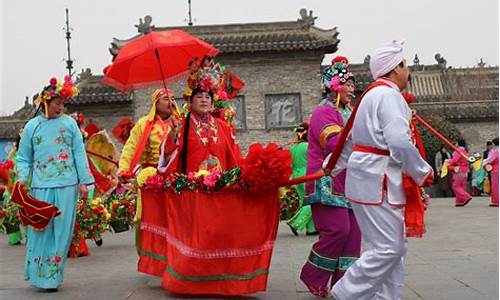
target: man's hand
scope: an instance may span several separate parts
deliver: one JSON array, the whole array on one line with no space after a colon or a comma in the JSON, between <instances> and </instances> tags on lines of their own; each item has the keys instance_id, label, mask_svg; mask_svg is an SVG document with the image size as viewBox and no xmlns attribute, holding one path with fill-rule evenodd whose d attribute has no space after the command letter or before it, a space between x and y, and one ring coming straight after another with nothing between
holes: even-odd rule
<instances>
[{"instance_id":1,"label":"man's hand","mask_svg":"<svg viewBox=\"0 0 500 300\"><path fill-rule=\"evenodd\" d=\"M432 170L423 182L422 187L426 187L432 185L432 184L434 180L434 171Z\"/></svg>"},{"instance_id":2,"label":"man's hand","mask_svg":"<svg viewBox=\"0 0 500 300\"><path fill-rule=\"evenodd\" d=\"M123 183L127 183L133 176L131 173L127 172L120 172L118 175L118 181L123 184Z\"/></svg>"}]
</instances>

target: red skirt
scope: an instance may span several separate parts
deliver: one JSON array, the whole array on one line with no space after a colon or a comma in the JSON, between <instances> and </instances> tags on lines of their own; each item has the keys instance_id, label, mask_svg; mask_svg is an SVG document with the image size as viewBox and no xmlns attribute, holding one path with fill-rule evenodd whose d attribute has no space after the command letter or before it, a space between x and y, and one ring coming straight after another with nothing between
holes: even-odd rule
<instances>
[{"instance_id":1,"label":"red skirt","mask_svg":"<svg viewBox=\"0 0 500 300\"><path fill-rule=\"evenodd\" d=\"M167 262L166 257L167 250L166 245L166 236L165 234L167 225L165 203L165 193L161 191L154 191L145 189L141 189L141 200L142 210L140 234L140 240L138 244L139 259L138 266L138 271L151 275L161 277L165 271Z\"/></svg>"},{"instance_id":2,"label":"red skirt","mask_svg":"<svg viewBox=\"0 0 500 300\"><path fill-rule=\"evenodd\" d=\"M163 277L163 288L171 292L181 294L236 295L248 294L266 290L268 273L279 220L279 205L277 188L260 193L250 193L246 190L236 189L228 189L213 194L190 192L184 192L180 195L170 192L165 194L165 209L168 222L168 227L164 235L166 239L168 262Z\"/></svg>"}]
</instances>

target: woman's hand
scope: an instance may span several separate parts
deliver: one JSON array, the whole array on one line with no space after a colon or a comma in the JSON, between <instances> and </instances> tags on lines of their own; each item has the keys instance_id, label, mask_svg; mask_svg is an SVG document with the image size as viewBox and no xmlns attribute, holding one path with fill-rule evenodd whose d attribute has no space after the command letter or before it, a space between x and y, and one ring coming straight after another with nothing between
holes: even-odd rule
<instances>
[{"instance_id":1,"label":"woman's hand","mask_svg":"<svg viewBox=\"0 0 500 300\"><path fill-rule=\"evenodd\" d=\"M88 186L86 185L80 184L79 187L80 198L84 200L87 200L88 198Z\"/></svg>"}]
</instances>

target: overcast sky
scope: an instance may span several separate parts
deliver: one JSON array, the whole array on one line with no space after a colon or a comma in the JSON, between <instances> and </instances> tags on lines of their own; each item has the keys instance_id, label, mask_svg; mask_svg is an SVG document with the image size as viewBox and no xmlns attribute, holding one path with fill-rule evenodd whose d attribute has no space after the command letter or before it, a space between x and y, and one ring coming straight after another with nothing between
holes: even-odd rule
<instances>
[{"instance_id":1,"label":"overcast sky","mask_svg":"<svg viewBox=\"0 0 500 300\"><path fill-rule=\"evenodd\" d=\"M322 1L316 0L285 0L281 1L259 0L246 1L234 0L191 0L195 25L258 22L289 21L296 20L302 7L312 10L317 18L315 26L326 29L338 27L340 41L338 54L348 56L351 62L362 62L364 57L380 44L393 39L406 39L406 58L411 61L417 52L423 64L434 64L434 53L439 53L454 67L476 65L481 57L488 65L498 65L498 0L423 0L413 1L391 0ZM0 115L10 114L22 106L26 95L31 96L47 84L51 76L63 77L65 73L66 42L64 38L65 8L69 8L73 39L71 43L74 66L78 72L83 68L90 67L94 74L100 74L104 66L110 63L111 57L107 49L113 37L124 39L132 37L138 32L134 26L140 17L151 14L155 26L172 26L186 24L187 12L187 0L140 1L136 0L65 0L36 1L17 0L13 1L0 1L0 9L2 13L0 59Z\"/></svg>"}]
</instances>

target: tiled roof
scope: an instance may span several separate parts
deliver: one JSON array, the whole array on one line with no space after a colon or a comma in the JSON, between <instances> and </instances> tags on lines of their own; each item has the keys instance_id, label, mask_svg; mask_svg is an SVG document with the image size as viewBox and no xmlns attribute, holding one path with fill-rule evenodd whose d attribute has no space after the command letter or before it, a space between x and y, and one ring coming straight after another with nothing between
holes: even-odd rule
<instances>
[{"instance_id":1,"label":"tiled roof","mask_svg":"<svg viewBox=\"0 0 500 300\"><path fill-rule=\"evenodd\" d=\"M112 87L102 84L101 81L103 77L102 75L92 75L91 73L80 77L76 82L76 86L81 90L78 96L68 101L67 104L74 105L82 105L94 103L127 103L132 101L130 95L122 92Z\"/></svg>"},{"instance_id":2,"label":"tiled roof","mask_svg":"<svg viewBox=\"0 0 500 300\"><path fill-rule=\"evenodd\" d=\"M4 120L0 120L0 139L6 139L15 140L17 137L21 128L22 128L27 121L28 120L8 120L2 119Z\"/></svg>"},{"instance_id":3,"label":"tiled roof","mask_svg":"<svg viewBox=\"0 0 500 300\"><path fill-rule=\"evenodd\" d=\"M221 54L251 52L273 52L315 50L319 50L325 53L332 53L336 51L338 47L338 32L336 28L329 29L325 30L314 26L315 17L309 16L304 16L296 21L284 22L254 23L214 25L171 27L150 27L154 31L160 31L176 29L180 29L200 38L213 45L221 51ZM137 38L142 35L139 34L127 40L121 40L114 38L111 44L110 52L114 56L118 53L122 46L128 42Z\"/></svg>"},{"instance_id":4,"label":"tiled roof","mask_svg":"<svg viewBox=\"0 0 500 300\"><path fill-rule=\"evenodd\" d=\"M498 99L498 67L470 68L451 68L443 69L438 64L426 66L410 66L411 80L410 91L417 96L417 101L433 102L444 101L464 101L494 99ZM349 64L356 80L356 92L362 92L373 80L367 63L361 64Z\"/></svg>"},{"instance_id":5,"label":"tiled roof","mask_svg":"<svg viewBox=\"0 0 500 300\"><path fill-rule=\"evenodd\" d=\"M416 111L426 115L437 115L444 116L447 120L454 121L466 121L489 120L498 120L499 108L498 100L484 100L482 101L454 101L444 102L422 103L416 103L411 105Z\"/></svg>"}]
</instances>

